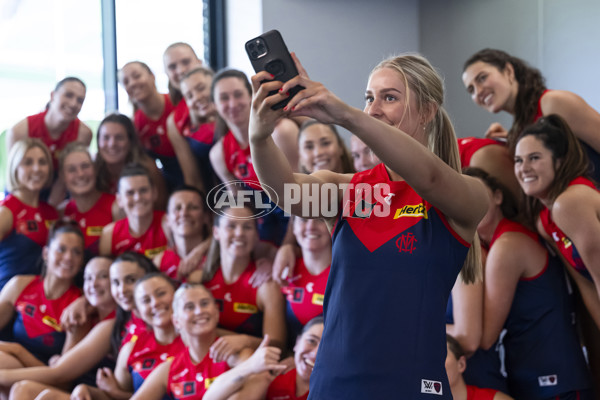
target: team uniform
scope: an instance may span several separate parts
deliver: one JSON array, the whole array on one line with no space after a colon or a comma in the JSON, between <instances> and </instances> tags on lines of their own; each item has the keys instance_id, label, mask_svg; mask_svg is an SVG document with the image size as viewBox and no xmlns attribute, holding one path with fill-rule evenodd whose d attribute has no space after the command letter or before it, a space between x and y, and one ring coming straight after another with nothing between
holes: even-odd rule
<instances>
[{"instance_id":1,"label":"team uniform","mask_svg":"<svg viewBox=\"0 0 600 400\"><path fill-rule=\"evenodd\" d=\"M174 400L195 399L201 399L212 383L218 376L230 369L227 362L214 362L207 353L205 357L197 364L192 361L190 356L189 351L182 351L172 362L169 372L167 390L167 395L171 396Z\"/></svg>"},{"instance_id":2,"label":"team uniform","mask_svg":"<svg viewBox=\"0 0 600 400\"><path fill-rule=\"evenodd\" d=\"M250 151L250 145L243 150L230 130L223 138L223 149L224 159L227 170L233 174L237 179L244 182L244 189L249 190L260 191L262 202L261 206L257 206L258 209L269 208L274 208L274 210L268 214L263 216L257 220L259 235L261 240L270 242L279 246L285 235L289 218L285 216L283 211L273 203L270 200L267 194L263 191L253 167Z\"/></svg>"},{"instance_id":3,"label":"team uniform","mask_svg":"<svg viewBox=\"0 0 600 400\"><path fill-rule=\"evenodd\" d=\"M571 241L555 223L552 219L550 210L546 207L543 208L539 215L540 221L546 234L551 237L560 252L572 268L591 281L593 280L589 272L584 264L578 251L575 246ZM589 187L595 189L595 185L589 180L582 177L578 177L569 183L569 186L576 185L584 185Z\"/></svg>"},{"instance_id":4,"label":"team uniform","mask_svg":"<svg viewBox=\"0 0 600 400\"><path fill-rule=\"evenodd\" d=\"M135 392L141 387L144 381L152 371L155 368L164 361L171 360L181 353L186 352L186 346L178 335L172 343L163 345L157 342L154 334L152 330L146 330L140 334L132 336L130 340L134 342L134 344L127 362L128 369L131 375L134 391ZM170 398L166 396L163 398L167 400Z\"/></svg>"},{"instance_id":5,"label":"team uniform","mask_svg":"<svg viewBox=\"0 0 600 400\"><path fill-rule=\"evenodd\" d=\"M506 367L508 376L509 394L518 399L545 399L580 391L581 398L586 399L586 391L592 388L587 367L572 320L573 307L568 293L564 275L559 258L548 256L546 265L540 273L533 277L520 279L517 285L514 297L505 325L507 332L504 341L506 352ZM538 235L515 222L503 218L498 225L490 243L491 250L497 239L507 232L516 232L525 235L536 242L540 242Z\"/></svg>"},{"instance_id":6,"label":"team uniform","mask_svg":"<svg viewBox=\"0 0 600 400\"><path fill-rule=\"evenodd\" d=\"M308 270L302 258L298 258L296 263L296 267L294 271L294 276L288 279L288 285L281 288L282 292L286 298L286 319L288 330L288 337L291 342L294 342L296 338L301 332L303 326L313 318L322 315L324 295L330 268L328 267L318 275L312 275Z\"/></svg>"},{"instance_id":7,"label":"team uniform","mask_svg":"<svg viewBox=\"0 0 600 400\"><path fill-rule=\"evenodd\" d=\"M192 129L188 107L183 108L178 106L173 112L174 120L177 129L186 140L195 158L207 193L215 186L219 184L220 182L214 170L209 157L209 153L215 141L214 135L215 127L215 122L204 123ZM179 103L185 105L185 100Z\"/></svg>"},{"instance_id":8,"label":"team uniform","mask_svg":"<svg viewBox=\"0 0 600 400\"><path fill-rule=\"evenodd\" d=\"M600 182L600 154L585 142L579 139L580 144L587 154L589 160L590 166L590 174L596 182ZM533 122L536 122L539 118L543 117L543 114L541 106L541 101L543 96L551 90L545 90L542 94L538 100L537 112L534 118Z\"/></svg>"},{"instance_id":9,"label":"team uniform","mask_svg":"<svg viewBox=\"0 0 600 400\"><path fill-rule=\"evenodd\" d=\"M0 290L13 276L28 274L36 275L41 273L40 265L42 249L47 243L50 226L58 219L58 214L54 208L46 203L40 202L38 207L31 207L12 195L8 195L4 200L0 201L0 207L4 206L11 211L13 218L13 224L10 232L0 242Z\"/></svg>"},{"instance_id":10,"label":"team uniform","mask_svg":"<svg viewBox=\"0 0 600 400\"><path fill-rule=\"evenodd\" d=\"M498 390L491 389L487 388L481 388L471 385L467 385L467 400L493 400Z\"/></svg>"},{"instance_id":11,"label":"team uniform","mask_svg":"<svg viewBox=\"0 0 600 400\"><path fill-rule=\"evenodd\" d=\"M175 108L172 103L168 94L162 94L165 102L163 112L157 120L150 119L144 112L139 109L135 112L133 121L139 136L142 145L149 155L154 159L159 159L162 165L161 171L163 174L168 185L174 188L183 183L183 175L177 159L172 145L167 134L167 118L172 113Z\"/></svg>"},{"instance_id":12,"label":"team uniform","mask_svg":"<svg viewBox=\"0 0 600 400\"><path fill-rule=\"evenodd\" d=\"M249 280L256 270L254 262L251 262L235 283L229 284L225 282L221 268L218 268L214 276L211 280L204 282L204 286L212 293L219 306L219 326L239 333L243 333L259 337L262 337L263 313L258 308L256 299L258 289L251 286Z\"/></svg>"},{"instance_id":13,"label":"team uniform","mask_svg":"<svg viewBox=\"0 0 600 400\"><path fill-rule=\"evenodd\" d=\"M346 192L344 210L333 230L333 258L324 301L324 330L310 384L310 399L342 398L346 399L385 398L420 399L452 399L445 369L446 344L444 315L448 297L469 250L469 244L457 235L448 224L443 214L422 198L405 182L390 181L386 168L382 163L372 169L355 174L352 179L352 184L364 183L372 187L379 183L385 198L372 203L363 199L353 189ZM384 212L389 204L389 213Z\"/></svg>"},{"instance_id":14,"label":"team uniform","mask_svg":"<svg viewBox=\"0 0 600 400\"><path fill-rule=\"evenodd\" d=\"M70 200L67 204L64 211L64 215L72 220L77 221L84 235L85 241L86 259L99 255L99 241L103 227L112 222L112 208L115 201L115 195L107 193L102 193L96 203L87 212L80 212L77 208L75 200Z\"/></svg>"},{"instance_id":15,"label":"team uniform","mask_svg":"<svg viewBox=\"0 0 600 400\"><path fill-rule=\"evenodd\" d=\"M497 140L492 139L471 137L464 138L459 138L457 139L462 169L470 166L472 155L478 150L484 147L492 145L498 145L505 146L505 143Z\"/></svg>"},{"instance_id":16,"label":"team uniform","mask_svg":"<svg viewBox=\"0 0 600 400\"><path fill-rule=\"evenodd\" d=\"M129 228L129 223L127 218L116 221L114 227L111 244L111 253L116 256L126 251L133 251L144 255L150 259L166 249L167 243L167 239L162 228L162 219L165 213L161 211L153 211L153 219L149 228L140 236L136 238L131 235Z\"/></svg>"},{"instance_id":17,"label":"team uniform","mask_svg":"<svg viewBox=\"0 0 600 400\"><path fill-rule=\"evenodd\" d=\"M44 290L43 277L37 276L22 290L15 303L16 317L13 327L13 333L14 341L21 344L42 362L47 363L51 356L61 353L66 337L60 326L60 317L63 310L81 295L80 290L73 285L57 299L47 299Z\"/></svg>"},{"instance_id":18,"label":"team uniform","mask_svg":"<svg viewBox=\"0 0 600 400\"><path fill-rule=\"evenodd\" d=\"M308 392L301 396L296 396L296 369L294 368L286 373L278 376L272 381L268 388L265 400L306 400L308 397Z\"/></svg>"},{"instance_id":19,"label":"team uniform","mask_svg":"<svg viewBox=\"0 0 600 400\"><path fill-rule=\"evenodd\" d=\"M177 253L172 249L166 249L163 254L159 268L161 272L170 278L174 280L178 280L177 274L179 266L181 259Z\"/></svg>"},{"instance_id":20,"label":"team uniform","mask_svg":"<svg viewBox=\"0 0 600 400\"><path fill-rule=\"evenodd\" d=\"M506 379L505 362L504 357L505 351L502 341L503 333L500 338L490 349L486 350L480 348L475 351L475 353L468 358L466 368L462 375L466 383L475 387L482 387L494 389L508 394L508 385ZM449 297L446 312L446 324L454 324L452 293Z\"/></svg>"},{"instance_id":21,"label":"team uniform","mask_svg":"<svg viewBox=\"0 0 600 400\"><path fill-rule=\"evenodd\" d=\"M55 174L58 172L60 153L68 143L77 141L80 124L80 120L76 118L72 121L62 133L58 139L54 139L52 138L44 121L47 111L46 110L38 114L27 117L28 125L28 137L37 138L43 141L50 151L53 161Z\"/></svg>"}]
</instances>

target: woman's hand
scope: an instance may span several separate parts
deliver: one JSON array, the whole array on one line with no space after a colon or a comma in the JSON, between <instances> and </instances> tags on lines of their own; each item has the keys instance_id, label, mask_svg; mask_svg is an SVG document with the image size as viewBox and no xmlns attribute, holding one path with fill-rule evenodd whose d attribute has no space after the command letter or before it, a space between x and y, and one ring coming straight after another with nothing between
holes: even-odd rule
<instances>
[{"instance_id":1,"label":"woman's hand","mask_svg":"<svg viewBox=\"0 0 600 400\"><path fill-rule=\"evenodd\" d=\"M269 336L267 334L257 349L247 361L250 365L252 372L257 374L267 370L273 375L278 375L284 371L288 366L284 363L280 363L281 351L278 347L269 346Z\"/></svg>"},{"instance_id":2,"label":"woman's hand","mask_svg":"<svg viewBox=\"0 0 600 400\"><path fill-rule=\"evenodd\" d=\"M215 362L220 362L227 361L229 357L238 353L244 348L249 346L248 339L247 341L246 335L240 334L233 335L223 336L216 340L214 344L210 347L209 354L211 359Z\"/></svg>"},{"instance_id":3,"label":"woman's hand","mask_svg":"<svg viewBox=\"0 0 600 400\"><path fill-rule=\"evenodd\" d=\"M73 400L92 400L92 398L89 390L86 384L78 384L71 393L70 399Z\"/></svg>"},{"instance_id":4,"label":"woman's hand","mask_svg":"<svg viewBox=\"0 0 600 400\"><path fill-rule=\"evenodd\" d=\"M253 91L253 98L250 116L249 131L250 139L254 141L260 141L265 139L271 135L280 119L288 113L282 109L274 110L270 107L289 97L286 93L281 90L283 83L279 81L261 82L272 79L275 76L265 71L262 71L251 78ZM270 91L277 91L277 93L269 96Z\"/></svg>"},{"instance_id":5,"label":"woman's hand","mask_svg":"<svg viewBox=\"0 0 600 400\"><path fill-rule=\"evenodd\" d=\"M258 288L264 283L268 282L271 278L273 266L273 262L267 258L260 258L255 261L256 269L254 273L253 273L248 282L252 285L253 288Z\"/></svg>"},{"instance_id":6,"label":"woman's hand","mask_svg":"<svg viewBox=\"0 0 600 400\"><path fill-rule=\"evenodd\" d=\"M121 390L112 370L109 368L100 368L97 370L96 381L97 387L105 392L109 394L120 392Z\"/></svg>"},{"instance_id":7,"label":"woman's hand","mask_svg":"<svg viewBox=\"0 0 600 400\"><path fill-rule=\"evenodd\" d=\"M485 138L496 139L506 139L508 135L508 133L499 122L495 122L490 125L490 126L485 133Z\"/></svg>"}]
</instances>

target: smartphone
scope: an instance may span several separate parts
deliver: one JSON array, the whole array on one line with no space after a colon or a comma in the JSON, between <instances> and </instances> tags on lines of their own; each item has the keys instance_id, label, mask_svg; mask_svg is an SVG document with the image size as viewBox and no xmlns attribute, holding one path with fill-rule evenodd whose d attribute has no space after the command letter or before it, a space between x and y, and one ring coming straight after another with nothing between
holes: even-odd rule
<instances>
[{"instance_id":1,"label":"smartphone","mask_svg":"<svg viewBox=\"0 0 600 400\"><path fill-rule=\"evenodd\" d=\"M266 71L274 75L274 80L285 82L298 75L298 72L280 33L276 30L272 30L246 42L245 48L255 72ZM288 98L270 107L275 110L285 107L293 96L304 87L298 85L289 91L290 94ZM278 92L276 91L270 91L269 96ZM262 82L267 82L271 80L266 80Z\"/></svg>"}]
</instances>

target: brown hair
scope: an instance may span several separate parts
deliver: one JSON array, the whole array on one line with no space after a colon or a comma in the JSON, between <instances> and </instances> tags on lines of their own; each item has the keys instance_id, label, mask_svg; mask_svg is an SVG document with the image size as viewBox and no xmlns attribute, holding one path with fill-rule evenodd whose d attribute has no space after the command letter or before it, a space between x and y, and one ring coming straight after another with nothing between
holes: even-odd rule
<instances>
[{"instance_id":1,"label":"brown hair","mask_svg":"<svg viewBox=\"0 0 600 400\"><path fill-rule=\"evenodd\" d=\"M333 172L348 173L355 173L355 171L352 159L350 152L341 137L335 125L329 124L324 124L314 119L310 119L303 122L299 129L298 137L298 141L300 141L301 136L305 130L311 126L319 124L324 126L328 128L334 135L337 141L338 146L342 149L341 162L342 171L335 171ZM304 166L300 165L300 169L305 173L310 173Z\"/></svg>"}]
</instances>

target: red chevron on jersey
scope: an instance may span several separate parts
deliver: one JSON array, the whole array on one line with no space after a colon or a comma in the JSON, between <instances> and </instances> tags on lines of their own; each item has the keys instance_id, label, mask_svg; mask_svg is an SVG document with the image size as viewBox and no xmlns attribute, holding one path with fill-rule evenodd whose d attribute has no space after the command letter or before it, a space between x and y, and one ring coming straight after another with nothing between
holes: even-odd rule
<instances>
[{"instance_id":1,"label":"red chevron on jersey","mask_svg":"<svg viewBox=\"0 0 600 400\"><path fill-rule=\"evenodd\" d=\"M252 315L260 313L256 300L258 288L253 288L249 281L256 269L254 262L251 262L235 283L228 284L225 282L221 268L217 269L216 273L212 279L203 284L209 289L220 306L219 325L227 329L236 330L248 320ZM261 330L262 326L256 328Z\"/></svg>"},{"instance_id":2,"label":"red chevron on jersey","mask_svg":"<svg viewBox=\"0 0 600 400\"><path fill-rule=\"evenodd\" d=\"M177 279L177 273L178 269L181 259L177 253L172 249L166 249L163 254L159 268L161 272L162 272L166 275L172 279Z\"/></svg>"},{"instance_id":3,"label":"red chevron on jersey","mask_svg":"<svg viewBox=\"0 0 600 400\"><path fill-rule=\"evenodd\" d=\"M430 204L423 199L404 181L399 182L390 180L384 164L379 164L372 169L355 174L352 179L351 183L356 184L360 183L370 185L374 188L378 184L385 183L389 188L389 192L382 193L389 202L389 213L384 216L377 216L376 212L364 212L363 202L355 200L361 195L352 187L347 190L345 194L344 216L356 236L369 251L373 252L390 240L415 225L423 219L427 219L431 208ZM383 204L367 203L371 210ZM363 207L359 213L355 211L357 206ZM360 217L353 217L358 213Z\"/></svg>"},{"instance_id":4,"label":"red chevron on jersey","mask_svg":"<svg viewBox=\"0 0 600 400\"><path fill-rule=\"evenodd\" d=\"M168 117L174 109L168 94L162 94L165 102L163 112L157 121L151 119L139 109L134 113L134 124L137 130L142 144L145 149L153 152L159 155L170 157L174 157L175 153L171 143L167 135L167 126L166 122Z\"/></svg>"},{"instance_id":5,"label":"red chevron on jersey","mask_svg":"<svg viewBox=\"0 0 600 400\"><path fill-rule=\"evenodd\" d=\"M499 392L493 389L479 388L475 386L467 385L467 400L494 400L495 394Z\"/></svg>"},{"instance_id":6,"label":"red chevron on jersey","mask_svg":"<svg viewBox=\"0 0 600 400\"><path fill-rule=\"evenodd\" d=\"M268 388L265 400L307 400L309 392L306 393L300 396L296 396L296 370L295 368L285 373L287 374L277 376L271 383Z\"/></svg>"},{"instance_id":7,"label":"red chevron on jersey","mask_svg":"<svg viewBox=\"0 0 600 400\"><path fill-rule=\"evenodd\" d=\"M60 157L60 153L68 143L76 141L78 137L80 122L79 118L74 119L61 134L57 139L52 138L44 121L47 110L46 110L41 113L27 117L28 125L28 133L29 137L41 139L48 148L53 158L54 170L57 171L59 166L58 161Z\"/></svg>"},{"instance_id":8,"label":"red chevron on jersey","mask_svg":"<svg viewBox=\"0 0 600 400\"><path fill-rule=\"evenodd\" d=\"M72 220L77 221L84 235L86 250L97 245L102 232L103 227L112 222L112 209L115 199L115 195L107 193L102 193L96 203L86 212L80 212L77 207L75 200L70 200L67 204L64 211L64 215Z\"/></svg>"},{"instance_id":9,"label":"red chevron on jersey","mask_svg":"<svg viewBox=\"0 0 600 400\"><path fill-rule=\"evenodd\" d=\"M189 126L190 117L189 112L186 101L183 99L181 99L172 112L174 118L174 122L179 132L183 133L186 126Z\"/></svg>"},{"instance_id":10,"label":"red chevron on jersey","mask_svg":"<svg viewBox=\"0 0 600 400\"><path fill-rule=\"evenodd\" d=\"M151 225L140 237L133 237L130 232L128 219L126 218L116 221L114 226L111 245L111 251L114 256L121 254L126 251L134 251L138 253L143 254L149 258L152 258L166 249L167 241L166 237L162 228L162 219L165 213L161 211L154 211Z\"/></svg>"},{"instance_id":11,"label":"red chevron on jersey","mask_svg":"<svg viewBox=\"0 0 600 400\"><path fill-rule=\"evenodd\" d=\"M170 367L168 379L167 394L171 396L176 400L185 399L201 399L212 383L218 376L230 369L227 362L214 363L208 354L197 364L192 361L188 351L183 351L174 359Z\"/></svg>"}]
</instances>

